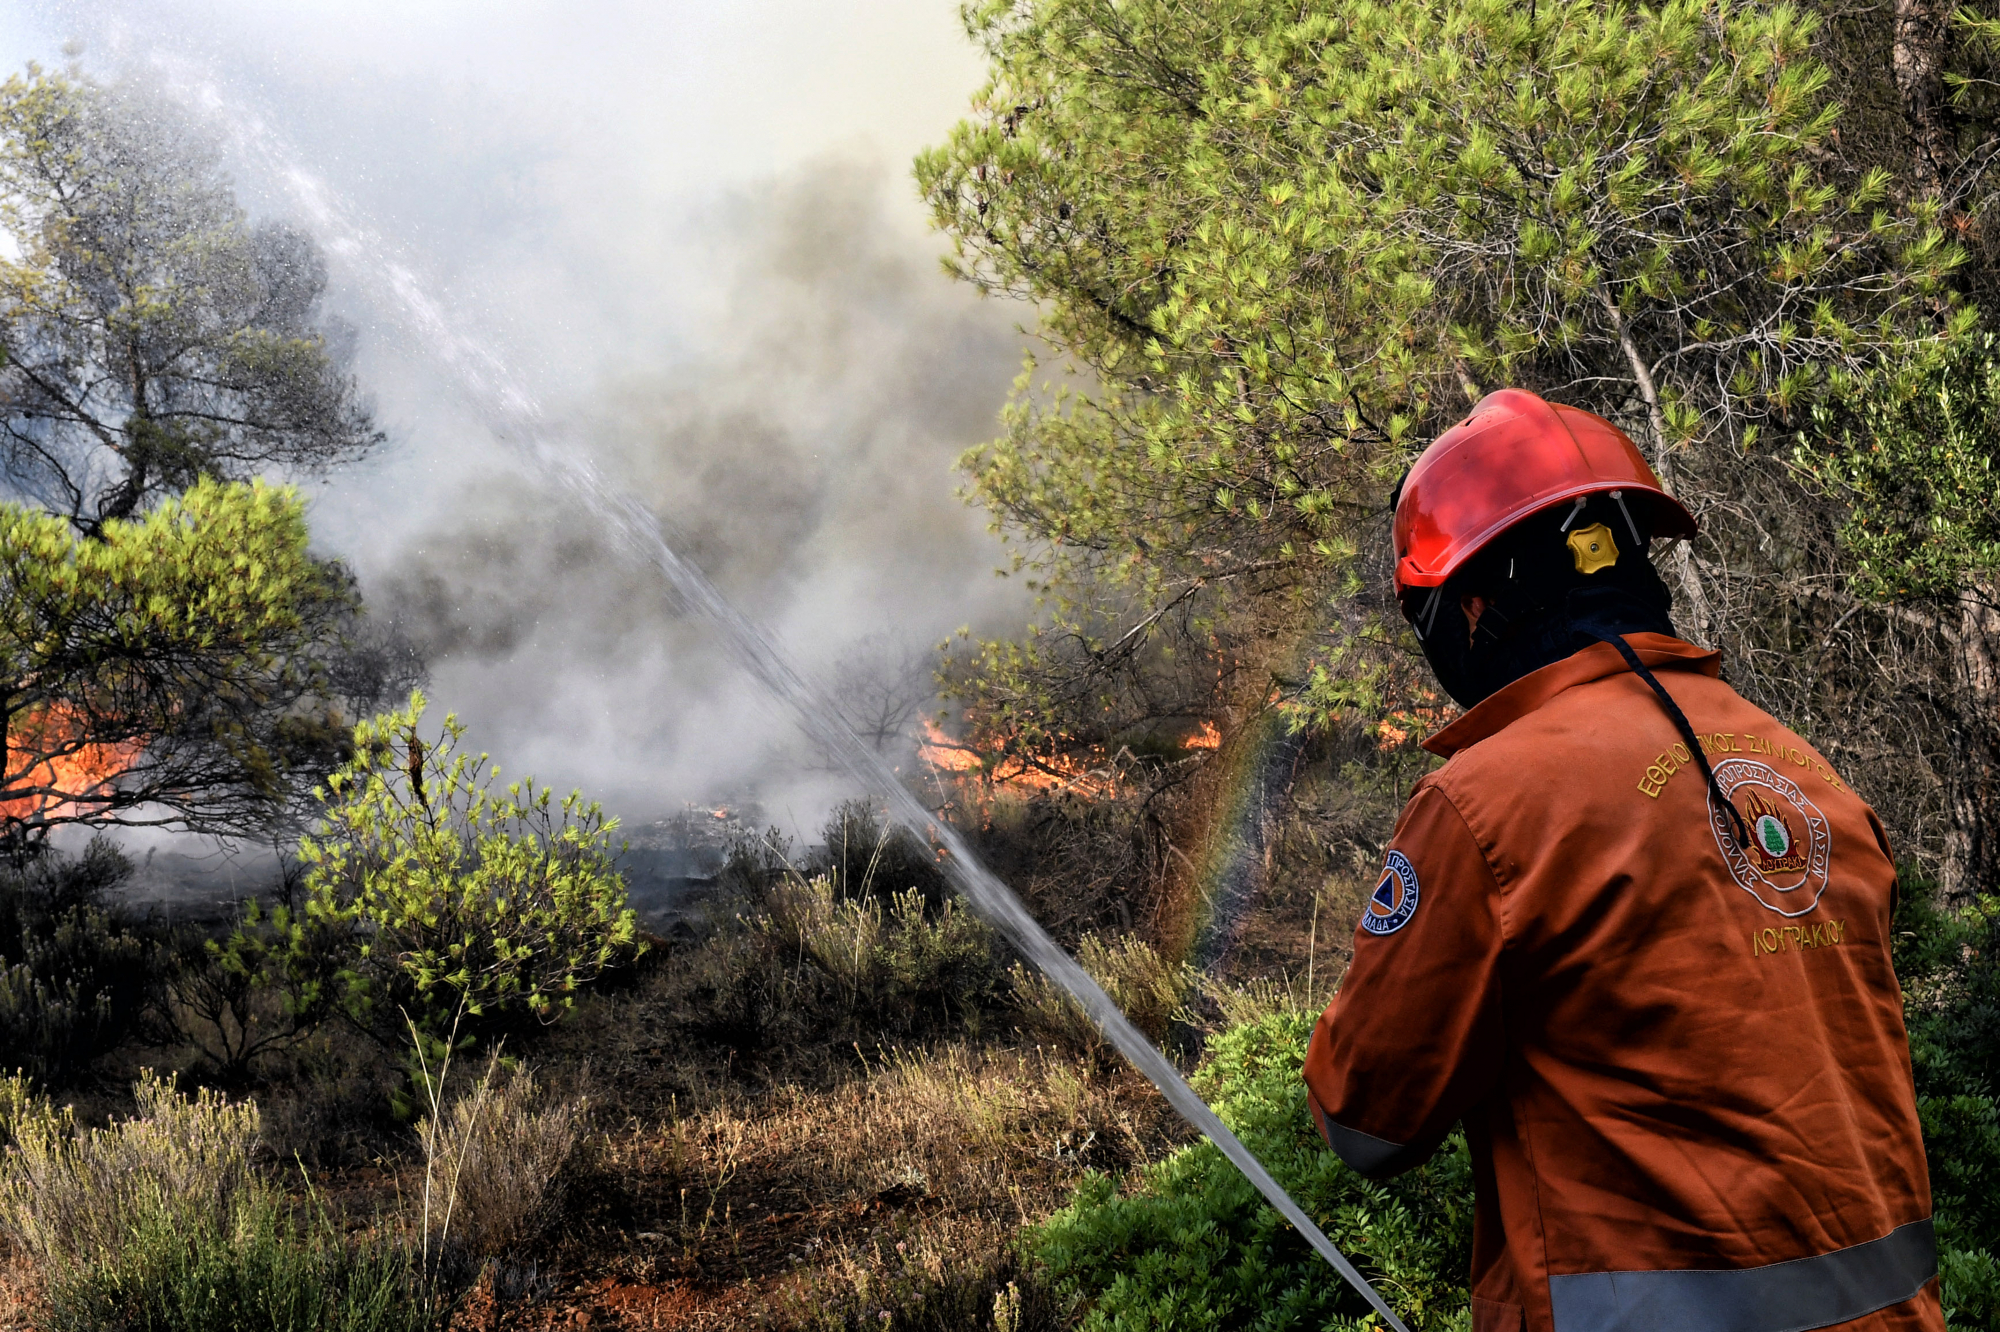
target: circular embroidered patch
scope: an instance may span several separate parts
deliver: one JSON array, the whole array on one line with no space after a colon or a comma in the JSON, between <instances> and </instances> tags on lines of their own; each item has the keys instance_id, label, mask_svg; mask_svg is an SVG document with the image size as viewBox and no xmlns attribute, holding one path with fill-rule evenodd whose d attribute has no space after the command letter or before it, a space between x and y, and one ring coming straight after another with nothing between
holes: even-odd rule
<instances>
[{"instance_id":1,"label":"circular embroidered patch","mask_svg":"<svg viewBox=\"0 0 2000 1332\"><path fill-rule=\"evenodd\" d=\"M1731 758L1714 766L1717 786L1742 815L1752 842L1748 848L1737 847L1728 815L1711 792L1708 799L1711 829L1734 880L1768 910L1792 918L1814 909L1827 884L1832 840L1827 820L1796 783L1764 763Z\"/></svg>"},{"instance_id":2,"label":"circular embroidered patch","mask_svg":"<svg viewBox=\"0 0 2000 1332\"><path fill-rule=\"evenodd\" d=\"M1385 935L1395 932L1408 922L1417 906L1419 893L1418 877L1412 864L1399 850L1389 850L1383 876L1370 897L1361 919L1361 927L1370 934Z\"/></svg>"}]
</instances>

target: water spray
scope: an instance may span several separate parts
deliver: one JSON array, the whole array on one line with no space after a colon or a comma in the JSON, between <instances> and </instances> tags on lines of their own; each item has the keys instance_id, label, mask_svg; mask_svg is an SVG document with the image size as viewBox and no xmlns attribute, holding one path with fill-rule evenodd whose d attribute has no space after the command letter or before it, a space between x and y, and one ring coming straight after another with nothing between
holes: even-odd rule
<instances>
[{"instance_id":1,"label":"water spray","mask_svg":"<svg viewBox=\"0 0 2000 1332\"><path fill-rule=\"evenodd\" d=\"M607 482L584 456L562 446L537 402L495 351L458 330L412 269L394 260L382 240L319 179L302 168L281 137L254 113L226 101L213 84L156 57L170 88L211 115L243 156L255 160L282 184L328 251L347 263L373 296L434 350L495 435L524 454L539 473L597 516L629 556L660 571L685 607L720 629L735 661L793 716L801 728L887 809L892 820L931 837L944 852L941 868L971 907L1081 1007L1095 1027L1152 1082L1181 1116L1214 1144L1395 1332L1409 1332L1388 1304L1191 1087L1165 1055L1141 1034L1089 974L1052 940L1007 886L981 863L956 829L932 816L885 761L841 720L835 706L802 675L768 632L726 600L701 570L681 556L657 516Z\"/></svg>"}]
</instances>

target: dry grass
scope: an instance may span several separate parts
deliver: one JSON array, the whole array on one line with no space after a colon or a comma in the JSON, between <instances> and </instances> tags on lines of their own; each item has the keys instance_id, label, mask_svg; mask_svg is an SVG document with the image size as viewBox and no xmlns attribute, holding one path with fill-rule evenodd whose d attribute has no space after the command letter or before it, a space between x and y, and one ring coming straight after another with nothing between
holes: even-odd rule
<instances>
[{"instance_id":1,"label":"dry grass","mask_svg":"<svg viewBox=\"0 0 2000 1332\"><path fill-rule=\"evenodd\" d=\"M1065 1302L1039 1282L1017 1251L1017 1234L1012 1228L983 1217L946 1216L925 1217L893 1234L881 1234L832 1254L810 1278L781 1293L772 1323L817 1332L881 1332L955 1332L992 1327L995 1332L1052 1332L1070 1326Z\"/></svg>"},{"instance_id":2,"label":"dry grass","mask_svg":"<svg viewBox=\"0 0 2000 1332\"><path fill-rule=\"evenodd\" d=\"M586 1099L549 1097L525 1065L507 1070L496 1050L476 1083L442 1111L420 1122L416 1131L424 1153L422 1248L425 1262L459 1270L520 1252L538 1240L559 1214L565 1177L582 1144L589 1112Z\"/></svg>"},{"instance_id":3,"label":"dry grass","mask_svg":"<svg viewBox=\"0 0 2000 1332\"><path fill-rule=\"evenodd\" d=\"M958 1213L987 1211L1017 1222L1033 1202L1085 1166L1121 1166L1149 1158L1161 1142L1163 1112L1130 1076L1107 1075L1063 1053L1048 1050L990 1051L954 1044L926 1053L890 1052L871 1062L868 1075L826 1092L787 1085L755 1097L731 1096L699 1113L673 1116L655 1132L636 1131L627 1150L656 1153L657 1166L674 1182L675 1213L663 1221L694 1243L718 1220L718 1209L807 1210L862 1200L909 1203L946 1199Z\"/></svg>"},{"instance_id":4,"label":"dry grass","mask_svg":"<svg viewBox=\"0 0 2000 1332\"><path fill-rule=\"evenodd\" d=\"M1107 942L1094 932L1083 935L1076 953L1078 961L1136 1026L1155 1042L1162 1039L1197 983L1198 975L1188 966L1169 963L1141 939L1129 936ZM1073 998L1040 974L1017 962L1008 973L1024 1029L1080 1051L1101 1051L1106 1041Z\"/></svg>"},{"instance_id":5,"label":"dry grass","mask_svg":"<svg viewBox=\"0 0 2000 1332\"><path fill-rule=\"evenodd\" d=\"M78 1131L70 1115L30 1096L18 1082L7 1092L8 1128L13 1144L0 1177L0 1226L19 1249L44 1268L68 1271L90 1262L114 1261L143 1222L161 1221L194 1234L226 1229L240 1202L258 1188L252 1161L259 1130L255 1104L229 1102L206 1088L189 1097L180 1094L171 1080L146 1072L136 1087L137 1115L102 1129Z\"/></svg>"},{"instance_id":6,"label":"dry grass","mask_svg":"<svg viewBox=\"0 0 2000 1332\"><path fill-rule=\"evenodd\" d=\"M23 1072L17 1071L11 1075L0 1079L0 1150L12 1145L16 1125L40 1118L47 1114L47 1101L33 1093L31 1082Z\"/></svg>"},{"instance_id":7,"label":"dry grass","mask_svg":"<svg viewBox=\"0 0 2000 1332\"><path fill-rule=\"evenodd\" d=\"M1019 1231L1065 1205L1084 1170L1123 1170L1158 1159L1186 1133L1152 1088L1107 1053L1067 999L1022 973L986 1001L915 1030L917 980L940 970L921 960L943 918L940 908L840 896L829 882L777 873L753 897L720 904L704 935L660 950L621 993L602 995L538 1041L537 1056L550 1074L587 1054L597 1071L606 1130L595 1151L588 1206L573 1218L545 1269L569 1274L550 1295L500 1308L492 1327L560 1327L560 1311L585 1310L604 1324L638 1328L882 1328L941 1329L1005 1327L1024 1332L1064 1325L1018 1250ZM1139 939L1092 924L1074 935L1085 964L1146 1030L1184 1040L1223 1017L1296 1006L1337 977L1349 923L1314 934L1317 901L1352 889L1323 851L1261 895L1252 922L1280 906L1301 918L1238 950L1232 985L1202 984Z\"/></svg>"},{"instance_id":8,"label":"dry grass","mask_svg":"<svg viewBox=\"0 0 2000 1332\"><path fill-rule=\"evenodd\" d=\"M777 961L799 973L814 971L834 988L840 1010L850 1016L924 1027L930 1019L967 1016L990 997L997 974L996 942L990 928L951 899L932 905L919 887L843 898L832 877L788 874L768 890L757 928L774 944Z\"/></svg>"},{"instance_id":9,"label":"dry grass","mask_svg":"<svg viewBox=\"0 0 2000 1332\"><path fill-rule=\"evenodd\" d=\"M997 1291L1019 1277L1012 1244L1019 1226L1061 1206L1084 1169L1121 1169L1156 1159L1178 1140L1180 1126L1149 1086L1129 1072L1104 1070L1095 1060L1055 1049L1001 1050L953 1042L924 1051L894 1051L866 1057L864 1072L819 1089L788 1082L754 1091L731 1082L714 1083L655 1122L634 1121L603 1139L598 1161L607 1200L578 1229L619 1252L591 1254L588 1265L654 1297L661 1312L627 1325L651 1327L859 1327L881 1327L876 1311L893 1302L900 1327L987 1325ZM919 1306L946 1320L975 1309L975 1321L910 1321Z\"/></svg>"},{"instance_id":10,"label":"dry grass","mask_svg":"<svg viewBox=\"0 0 2000 1332\"><path fill-rule=\"evenodd\" d=\"M10 1246L0 1242L0 1332L34 1332L39 1315L38 1284L34 1279L32 1268L25 1256L13 1252Z\"/></svg>"}]
</instances>

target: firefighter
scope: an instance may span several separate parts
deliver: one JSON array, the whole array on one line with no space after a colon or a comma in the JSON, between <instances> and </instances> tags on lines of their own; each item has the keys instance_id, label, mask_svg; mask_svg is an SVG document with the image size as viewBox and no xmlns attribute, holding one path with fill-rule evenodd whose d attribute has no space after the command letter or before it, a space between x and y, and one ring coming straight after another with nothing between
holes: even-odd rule
<instances>
[{"instance_id":1,"label":"firefighter","mask_svg":"<svg viewBox=\"0 0 2000 1332\"><path fill-rule=\"evenodd\" d=\"M1471 1148L1476 1196L1472 1274L1474 1332L1798 1332L1813 1328L1942 1330L1929 1187L1889 933L1896 873L1879 820L1820 753L1722 681L1718 654L1676 636L1669 593L1650 561L1653 541L1694 536L1694 518L1662 489L1635 446L1610 422L1516 389L1491 394L1420 456L1395 498L1395 591L1441 684L1465 711L1425 744L1447 761L1415 785L1366 902L1342 990L1317 1024L1304 1067L1314 1119L1330 1145L1358 1173L1383 1179L1422 1164L1461 1120Z\"/></svg>"}]
</instances>

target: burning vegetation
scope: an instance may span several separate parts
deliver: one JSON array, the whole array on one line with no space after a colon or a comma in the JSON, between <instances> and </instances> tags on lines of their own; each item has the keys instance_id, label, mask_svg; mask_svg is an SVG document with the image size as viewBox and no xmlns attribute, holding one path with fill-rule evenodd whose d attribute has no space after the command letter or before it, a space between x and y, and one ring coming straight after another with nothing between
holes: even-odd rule
<instances>
[{"instance_id":1,"label":"burning vegetation","mask_svg":"<svg viewBox=\"0 0 2000 1332\"><path fill-rule=\"evenodd\" d=\"M987 744L951 739L935 721L925 720L917 759L940 784L948 780L962 789L968 782L986 799L998 793L1027 798L1038 794L1067 793L1086 798L1114 798L1120 791L1121 778L1116 761L1098 755L1065 753L1059 742L1033 748L1012 737L1001 737Z\"/></svg>"},{"instance_id":2,"label":"burning vegetation","mask_svg":"<svg viewBox=\"0 0 2000 1332\"><path fill-rule=\"evenodd\" d=\"M25 829L59 821L87 821L112 802L112 784L136 762L146 746L142 737L111 741L97 740L86 716L71 704L53 701L15 715L6 734L4 775L0 777L0 820Z\"/></svg>"},{"instance_id":3,"label":"burning vegetation","mask_svg":"<svg viewBox=\"0 0 2000 1332\"><path fill-rule=\"evenodd\" d=\"M974 724L974 739L953 739L936 720L924 719L916 759L934 784L954 787L965 800L968 786L976 802L989 802L995 795L1026 799L1038 796L1069 795L1088 800L1119 800L1133 790L1135 770L1144 764L1130 746L1109 753L1103 746L1079 746L1059 734L1039 744L1027 743L1019 733L995 734ZM1167 746L1164 754L1196 757L1221 749L1224 737L1217 721L1204 718Z\"/></svg>"}]
</instances>

